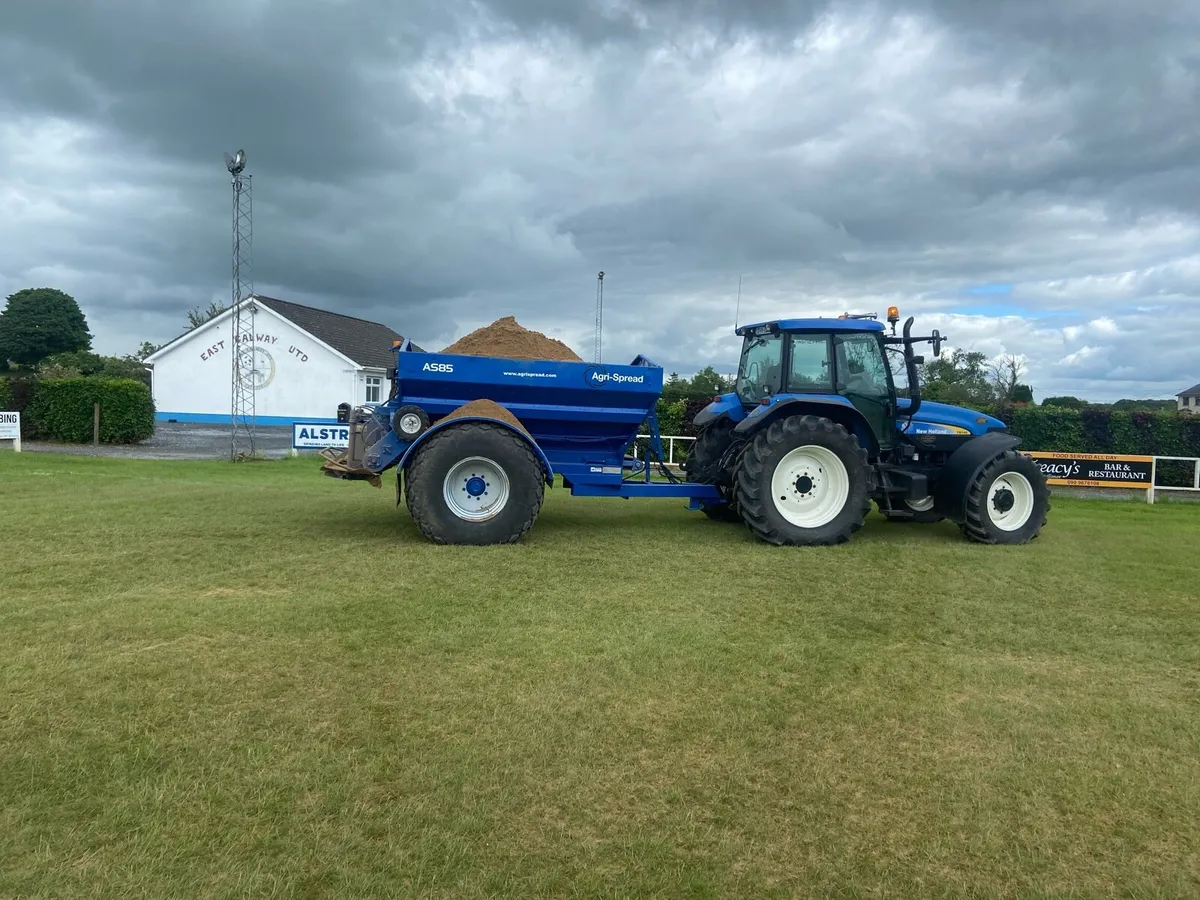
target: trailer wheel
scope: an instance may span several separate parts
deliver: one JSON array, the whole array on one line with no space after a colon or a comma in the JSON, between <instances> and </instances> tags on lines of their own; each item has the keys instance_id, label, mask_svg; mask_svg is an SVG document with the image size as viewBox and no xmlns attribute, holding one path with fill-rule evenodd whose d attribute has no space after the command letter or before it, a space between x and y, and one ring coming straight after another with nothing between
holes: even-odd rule
<instances>
[{"instance_id":1,"label":"trailer wheel","mask_svg":"<svg viewBox=\"0 0 1200 900\"><path fill-rule=\"evenodd\" d=\"M994 544L1025 544L1037 537L1048 518L1051 491L1040 468L1032 458L1007 449L987 463L968 488L966 496L966 521L960 524L960 529L967 538L977 543Z\"/></svg>"},{"instance_id":2,"label":"trailer wheel","mask_svg":"<svg viewBox=\"0 0 1200 900\"><path fill-rule=\"evenodd\" d=\"M794 546L842 544L861 528L870 507L870 496L873 486L866 453L855 437L841 425L822 417L803 415L774 422L756 436L741 456L736 486L738 504L744 521L759 538L771 544Z\"/></svg>"},{"instance_id":3,"label":"trailer wheel","mask_svg":"<svg viewBox=\"0 0 1200 900\"><path fill-rule=\"evenodd\" d=\"M531 528L542 506L545 484L542 466L525 439L503 425L475 421L449 426L429 436L417 450L405 476L408 510L424 536L435 543L478 545L514 543Z\"/></svg>"},{"instance_id":4,"label":"trailer wheel","mask_svg":"<svg viewBox=\"0 0 1200 900\"><path fill-rule=\"evenodd\" d=\"M732 487L732 472L722 471L721 463L734 438L733 432L734 424L728 419L721 419L703 428L698 435L682 467L688 481L699 484L716 485L726 497L726 502L702 507L702 511L707 517L716 521L729 522L742 521L737 509Z\"/></svg>"}]
</instances>

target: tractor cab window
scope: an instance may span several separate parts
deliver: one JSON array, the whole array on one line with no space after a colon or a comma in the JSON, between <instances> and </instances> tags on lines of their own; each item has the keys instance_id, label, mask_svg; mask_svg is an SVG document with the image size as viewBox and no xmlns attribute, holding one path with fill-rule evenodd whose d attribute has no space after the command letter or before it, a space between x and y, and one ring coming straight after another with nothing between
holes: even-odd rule
<instances>
[{"instance_id":1,"label":"tractor cab window","mask_svg":"<svg viewBox=\"0 0 1200 900\"><path fill-rule=\"evenodd\" d=\"M756 404L762 399L779 393L782 371L783 335L748 335L745 340L739 365L735 388L737 394L743 403Z\"/></svg>"},{"instance_id":2,"label":"tractor cab window","mask_svg":"<svg viewBox=\"0 0 1200 900\"><path fill-rule=\"evenodd\" d=\"M874 334L848 334L834 336L838 382L837 392L846 396L853 402L858 398L879 402L888 401L891 395L891 386L888 375L888 363L884 358L879 340Z\"/></svg>"},{"instance_id":3,"label":"tractor cab window","mask_svg":"<svg viewBox=\"0 0 1200 900\"><path fill-rule=\"evenodd\" d=\"M832 375L830 367L829 346L829 339L827 335L792 334L791 343L791 360L788 385L788 390L796 392L832 392Z\"/></svg>"}]
</instances>

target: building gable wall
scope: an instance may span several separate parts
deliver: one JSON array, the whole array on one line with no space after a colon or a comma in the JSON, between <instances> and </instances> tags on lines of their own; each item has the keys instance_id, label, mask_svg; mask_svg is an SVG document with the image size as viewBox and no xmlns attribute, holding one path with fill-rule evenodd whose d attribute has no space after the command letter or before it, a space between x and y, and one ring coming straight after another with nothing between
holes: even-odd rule
<instances>
[{"instance_id":1,"label":"building gable wall","mask_svg":"<svg viewBox=\"0 0 1200 900\"><path fill-rule=\"evenodd\" d=\"M333 420L339 402L361 402L364 380L359 367L274 312L260 305L255 312L256 362L255 419L264 424L282 424L296 420ZM231 399L231 371L233 363L232 316L226 315L195 330L157 354L153 361L154 396L159 418L185 421L229 422Z\"/></svg>"}]
</instances>

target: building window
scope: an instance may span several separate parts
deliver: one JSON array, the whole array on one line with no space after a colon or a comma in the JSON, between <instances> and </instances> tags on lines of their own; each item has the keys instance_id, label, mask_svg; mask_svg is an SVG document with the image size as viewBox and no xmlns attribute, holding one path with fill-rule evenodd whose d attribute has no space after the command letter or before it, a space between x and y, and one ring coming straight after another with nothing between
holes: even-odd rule
<instances>
[{"instance_id":1,"label":"building window","mask_svg":"<svg viewBox=\"0 0 1200 900\"><path fill-rule=\"evenodd\" d=\"M366 376L366 403L379 403L381 398L381 389L382 379L377 376Z\"/></svg>"}]
</instances>

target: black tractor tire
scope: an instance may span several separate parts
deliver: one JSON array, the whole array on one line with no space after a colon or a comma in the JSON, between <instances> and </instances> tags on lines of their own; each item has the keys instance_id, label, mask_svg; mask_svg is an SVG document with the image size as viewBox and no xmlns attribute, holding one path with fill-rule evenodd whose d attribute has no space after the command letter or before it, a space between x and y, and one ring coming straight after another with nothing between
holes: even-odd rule
<instances>
[{"instance_id":1,"label":"black tractor tire","mask_svg":"<svg viewBox=\"0 0 1200 900\"><path fill-rule=\"evenodd\" d=\"M704 514L714 521L741 522L731 490L731 473L722 468L722 460L734 440L734 423L727 419L721 419L703 428L698 435L682 467L688 482L717 486L726 497L726 502L702 507Z\"/></svg>"},{"instance_id":2,"label":"black tractor tire","mask_svg":"<svg viewBox=\"0 0 1200 900\"><path fill-rule=\"evenodd\" d=\"M940 523L945 517L937 513L933 508L921 510L908 507L909 515L897 514L887 509L881 504L876 504L886 521L893 523L905 523L926 525ZM898 500L896 505L905 505L905 500Z\"/></svg>"},{"instance_id":3,"label":"black tractor tire","mask_svg":"<svg viewBox=\"0 0 1200 900\"><path fill-rule=\"evenodd\" d=\"M823 417L802 415L785 418L772 423L754 437L741 456L736 482L737 503L742 517L753 533L763 541L780 546L818 546L844 543L861 528L870 509L875 480L865 450L851 433L841 425ZM772 477L789 452L806 446L821 448L833 454L844 469L846 496L840 508L829 520L805 528L791 522L779 511L778 502L798 502L815 492L836 489L836 480L844 474L815 467L800 474L784 496L776 499L772 490Z\"/></svg>"},{"instance_id":4,"label":"black tractor tire","mask_svg":"<svg viewBox=\"0 0 1200 900\"><path fill-rule=\"evenodd\" d=\"M1040 468L1033 459L1013 450L1006 450L986 464L967 489L965 508L966 521L959 526L964 536L975 543L1015 545L1028 543L1037 537L1047 521L1050 508L1051 490ZM992 490L1002 478L1019 486L1017 491L1010 490L1002 481L996 493ZM1001 527L1008 512L1016 509L1018 518ZM1029 508L1021 515L1022 507L1027 504Z\"/></svg>"},{"instance_id":5,"label":"black tractor tire","mask_svg":"<svg viewBox=\"0 0 1200 900\"><path fill-rule=\"evenodd\" d=\"M486 422L469 421L447 427L431 435L417 449L404 477L408 511L424 536L436 544L477 545L505 544L517 542L534 524L543 503L545 487L544 468L526 440L505 426ZM507 492L499 510L489 514L481 508L477 520L462 514L447 502L445 494L448 479L460 464L473 459L481 459L474 472L468 464L453 481L461 481L464 494L471 479L478 475L488 489L497 489L507 481ZM468 494L459 510L470 502ZM499 476L499 484L492 484L494 476Z\"/></svg>"}]
</instances>

